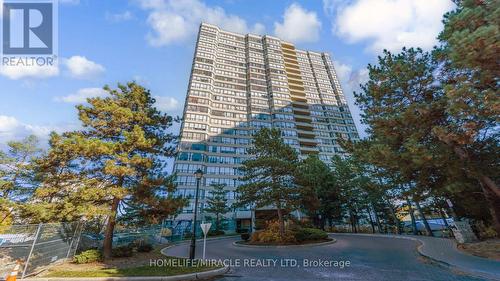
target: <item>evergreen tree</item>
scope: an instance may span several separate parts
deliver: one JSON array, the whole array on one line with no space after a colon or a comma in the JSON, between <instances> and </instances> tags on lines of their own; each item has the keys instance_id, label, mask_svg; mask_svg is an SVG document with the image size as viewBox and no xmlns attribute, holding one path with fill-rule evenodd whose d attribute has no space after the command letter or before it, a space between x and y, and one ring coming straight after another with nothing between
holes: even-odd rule
<instances>
[{"instance_id":1,"label":"evergreen tree","mask_svg":"<svg viewBox=\"0 0 500 281\"><path fill-rule=\"evenodd\" d=\"M141 225L152 224L158 224L167 218L172 218L176 216L181 212L183 207L187 205L188 199L173 195L177 188L176 175L164 176L164 183L161 185L151 185L143 184L136 186L133 195L123 202L123 215L118 219L125 224Z\"/></svg>"},{"instance_id":2,"label":"evergreen tree","mask_svg":"<svg viewBox=\"0 0 500 281\"><path fill-rule=\"evenodd\" d=\"M301 206L306 212L309 217L313 218L313 222L320 227L324 229L325 221L340 217L340 204L339 191L334 183L334 179L329 167L315 155L309 155L308 157L300 162L295 179L295 183L300 187L301 195Z\"/></svg>"},{"instance_id":3,"label":"evergreen tree","mask_svg":"<svg viewBox=\"0 0 500 281\"><path fill-rule=\"evenodd\" d=\"M111 256L113 234L120 206L140 206L142 210L138 213L146 217L153 215L155 219L171 214L184 205L185 201L171 197L163 198L157 193L171 182L165 174L166 157L173 157L175 136L167 131L172 124L172 117L157 110L150 92L134 82L124 85L118 84L118 89L104 88L109 95L103 97L89 98L86 105L77 105L78 115L84 129L61 134L52 134L50 142L51 146L48 156L42 161L41 166L47 171L37 199L47 206L57 207L61 205L70 209L75 216L81 216L88 213L87 207L99 214L105 209L107 217L104 235L103 251L106 258Z\"/></svg>"},{"instance_id":4,"label":"evergreen tree","mask_svg":"<svg viewBox=\"0 0 500 281\"><path fill-rule=\"evenodd\" d=\"M494 144L484 145L485 150L474 149L474 145L470 146L470 155L474 155L474 161L464 161L456 151L456 146L444 141L440 133L442 128L459 128L463 126L456 123L449 113L447 107L449 99L445 91L436 80L436 74L439 70L438 63L433 57L419 49L404 49L401 53L395 55L385 51L383 56L379 58L378 65L369 65L370 80L362 87L362 92L356 94L357 102L364 111L364 122L370 125L371 138L355 145L359 151L354 153L371 163L399 176L409 187L405 192L405 196L420 198L424 195L439 195L463 192L471 193L476 190L467 190L469 185L457 179L463 179L464 173L467 177L482 181L474 171L484 167L482 173L494 173L492 167L498 167L498 154L493 151ZM498 222L499 217L494 208L495 204L490 203L493 223ZM484 196L488 198L489 194L485 189Z\"/></svg>"},{"instance_id":5,"label":"evergreen tree","mask_svg":"<svg viewBox=\"0 0 500 281\"><path fill-rule=\"evenodd\" d=\"M365 214L370 215L368 211L368 202L369 202L367 190L371 180L365 175L358 161L350 157L333 156L332 159L332 173L334 180L334 184L339 191L340 195L340 201L343 211L342 216L347 215L349 221L354 232L358 232L358 226L360 218Z\"/></svg>"},{"instance_id":6,"label":"evergreen tree","mask_svg":"<svg viewBox=\"0 0 500 281\"><path fill-rule=\"evenodd\" d=\"M448 114L449 123L433 128L433 132L442 142L446 143L459 158L468 177L475 179L480 183L482 190L490 204L490 211L495 218L497 230L500 234L500 189L498 185L500 165L500 129L499 125L500 105L499 85L500 81L500 69L498 61L500 50L500 2L496 0L465 0L456 2L457 8L445 15L445 26L439 38L441 44L434 54L443 66L440 78L447 99L445 109Z\"/></svg>"},{"instance_id":7,"label":"evergreen tree","mask_svg":"<svg viewBox=\"0 0 500 281\"><path fill-rule=\"evenodd\" d=\"M205 212L211 213L215 215L216 219L215 224L216 230L218 231L222 230L223 226L222 225L223 215L232 209L228 206L228 201L227 196L228 192L225 184L212 184L209 186L213 189L210 192L210 196L207 202L207 207L205 208Z\"/></svg>"},{"instance_id":8,"label":"evergreen tree","mask_svg":"<svg viewBox=\"0 0 500 281\"><path fill-rule=\"evenodd\" d=\"M0 151L0 225L8 220L12 222L15 218L13 213L19 209L19 205L29 199L36 188L38 181L36 174L36 161L42 155L42 151L38 146L38 140L36 136L31 135L20 141L11 141L7 143L7 152Z\"/></svg>"},{"instance_id":9,"label":"evergreen tree","mask_svg":"<svg viewBox=\"0 0 500 281\"><path fill-rule=\"evenodd\" d=\"M249 150L249 154L254 155L251 159L244 161L241 170L244 175L242 179L245 183L238 187L239 199L239 205L251 205L255 204L257 208L270 206L276 209L280 228L280 235L283 239L285 232L285 226L284 222L286 213L295 210L299 207L299 201L300 189L295 185L294 180L295 170L298 163L298 157L296 151L292 148L285 144L278 129L271 129L263 128L254 135L253 146Z\"/></svg>"}]
</instances>

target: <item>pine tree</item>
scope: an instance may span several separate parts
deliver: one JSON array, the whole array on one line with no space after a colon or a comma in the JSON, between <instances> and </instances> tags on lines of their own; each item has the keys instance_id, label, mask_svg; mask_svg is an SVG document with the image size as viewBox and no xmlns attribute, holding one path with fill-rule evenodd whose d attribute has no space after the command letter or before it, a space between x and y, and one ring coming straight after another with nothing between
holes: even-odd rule
<instances>
[{"instance_id":1,"label":"pine tree","mask_svg":"<svg viewBox=\"0 0 500 281\"><path fill-rule=\"evenodd\" d=\"M440 72L439 63L431 55L419 49L404 49L400 54L393 54L385 51L383 56L379 57L378 65L369 65L370 80L362 87L362 92L356 94L357 102L364 111L364 122L370 125L370 139L355 145L360 151L356 153L371 163L397 175L412 187L405 192L405 196L423 198L424 194L441 196L446 193L449 195L460 192L472 193L476 190L466 190L470 186L462 180L465 174L469 178L481 181L478 171L494 175L494 167L498 167L498 146L493 145L491 139L482 145L477 143L467 146L468 155L474 155L473 161L465 161L457 151L457 146L444 140L442 133L444 128L455 128L459 131L468 126L455 121L448 108L449 100L446 91L436 79L436 73ZM493 222L498 222L499 216L495 212L494 203L490 203ZM490 194L485 190L483 195L487 198Z\"/></svg>"},{"instance_id":2,"label":"pine tree","mask_svg":"<svg viewBox=\"0 0 500 281\"><path fill-rule=\"evenodd\" d=\"M216 218L215 226L217 231L222 230L222 218L221 216L230 211L231 208L227 205L228 203L226 185L224 184L212 184L209 186L213 189L210 192L210 196L207 202L207 207L205 208L205 212L214 214Z\"/></svg>"},{"instance_id":3,"label":"pine tree","mask_svg":"<svg viewBox=\"0 0 500 281\"><path fill-rule=\"evenodd\" d=\"M111 256L113 233L120 206L141 206L140 215L148 216L153 215L154 219L174 213L186 203L177 198L161 198L158 192L170 183L165 171L166 157L173 157L175 136L167 131L172 124L172 117L157 110L150 92L134 82L123 85L119 84L116 90L107 86L103 88L109 93L104 97L89 98L86 104L77 106L78 114L83 130L68 132L62 135L52 134L50 142L51 146L48 156L41 163L42 168L46 171L43 184L37 195L42 204L32 204L36 206L57 207L61 205L70 210L73 217L89 214L88 207L93 215L101 214L104 209L107 217L104 236L103 251L106 258Z\"/></svg>"},{"instance_id":4,"label":"pine tree","mask_svg":"<svg viewBox=\"0 0 500 281\"><path fill-rule=\"evenodd\" d=\"M329 167L315 155L309 155L308 157L300 162L298 169L296 169L295 183L300 187L300 192L301 206L306 212L309 217L311 217L317 226L324 228L325 221L328 220L339 217L341 212L340 207L340 192L338 188L334 183L334 179Z\"/></svg>"},{"instance_id":5,"label":"pine tree","mask_svg":"<svg viewBox=\"0 0 500 281\"><path fill-rule=\"evenodd\" d=\"M476 0L457 1L457 8L445 15L445 28L439 36L441 45L434 53L443 66L441 80L447 100L445 111L449 114L450 123L434 127L433 131L440 140L450 146L463 163L463 168L469 177L478 180L486 197L490 202L490 211L496 218L496 229L500 234L500 188L498 184L498 172L500 168L500 132L499 128L500 104L499 86L500 80L500 68L498 62L498 58L500 51L500 2L496 0L486 1Z\"/></svg>"},{"instance_id":6,"label":"pine tree","mask_svg":"<svg viewBox=\"0 0 500 281\"><path fill-rule=\"evenodd\" d=\"M242 179L245 183L238 187L239 199L239 205L251 205L255 204L256 208L271 206L277 210L277 214L280 227L280 237L283 238L285 233L285 213L299 208L299 201L300 189L294 183L294 179L295 169L298 163L298 157L296 151L292 148L285 144L278 129L271 129L263 128L254 135L253 143L253 147L249 149L249 153L254 157L244 162L241 169L244 175Z\"/></svg>"},{"instance_id":7,"label":"pine tree","mask_svg":"<svg viewBox=\"0 0 500 281\"><path fill-rule=\"evenodd\" d=\"M0 151L0 225L8 220L13 221L15 212L19 210L19 205L29 199L38 185L36 174L36 161L42 155L42 151L38 146L38 140L36 136L31 135L20 141L11 141L7 143L7 152Z\"/></svg>"}]
</instances>

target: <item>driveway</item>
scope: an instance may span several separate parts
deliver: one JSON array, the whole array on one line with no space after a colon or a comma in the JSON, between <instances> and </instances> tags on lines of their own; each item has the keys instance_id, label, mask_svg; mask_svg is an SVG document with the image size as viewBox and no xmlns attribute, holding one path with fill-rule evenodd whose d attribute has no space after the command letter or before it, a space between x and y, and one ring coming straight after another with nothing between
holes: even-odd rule
<instances>
[{"instance_id":1,"label":"driveway","mask_svg":"<svg viewBox=\"0 0 500 281\"><path fill-rule=\"evenodd\" d=\"M434 264L423 258L416 251L417 242L409 240L377 237L340 235L331 235L338 241L334 244L312 247L278 248L251 248L237 247L232 244L237 238L207 241L207 258L231 263L231 271L219 280L224 281L261 281L265 280L280 281L298 280L302 281L317 280L378 280L382 281L419 280L451 281L470 280L485 280L462 275ZM189 244L182 244L165 250L167 255L183 257L188 257ZM197 245L197 257L201 257L203 245L200 241Z\"/></svg>"}]
</instances>

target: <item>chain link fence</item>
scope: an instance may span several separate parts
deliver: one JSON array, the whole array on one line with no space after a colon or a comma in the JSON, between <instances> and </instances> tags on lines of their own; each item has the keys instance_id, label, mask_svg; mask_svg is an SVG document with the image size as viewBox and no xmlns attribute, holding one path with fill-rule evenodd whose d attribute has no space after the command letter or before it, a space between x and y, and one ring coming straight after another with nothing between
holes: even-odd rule
<instances>
[{"instance_id":1,"label":"chain link fence","mask_svg":"<svg viewBox=\"0 0 500 281\"><path fill-rule=\"evenodd\" d=\"M0 278L6 276L13 268L18 260L21 262L21 278L32 275L42 270L55 263L61 262L74 256L78 247L79 239L82 229L82 223L51 223L47 224L0 226Z\"/></svg>"},{"instance_id":2,"label":"chain link fence","mask_svg":"<svg viewBox=\"0 0 500 281\"><path fill-rule=\"evenodd\" d=\"M97 226L87 222L73 222L69 223L55 223L20 225L0 226L0 281L12 271L17 261L21 262L20 278L22 278L36 274L57 263L72 259L76 254L89 249L102 249L104 237L103 226ZM166 221L161 224L138 227L130 226L119 226L115 229L113 237L113 247L147 244L155 246L190 239L192 235L192 221ZM225 220L222 229L226 235L235 233L236 220ZM201 221L196 221L197 238L201 238L203 234L200 226ZM212 221L212 230L215 230L215 222Z\"/></svg>"}]
</instances>

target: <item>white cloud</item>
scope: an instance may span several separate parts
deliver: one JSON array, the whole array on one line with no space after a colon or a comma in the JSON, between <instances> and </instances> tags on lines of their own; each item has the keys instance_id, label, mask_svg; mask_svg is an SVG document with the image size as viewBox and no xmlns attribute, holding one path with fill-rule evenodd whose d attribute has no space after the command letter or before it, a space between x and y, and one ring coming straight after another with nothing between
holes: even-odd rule
<instances>
[{"instance_id":1,"label":"white cloud","mask_svg":"<svg viewBox=\"0 0 500 281\"><path fill-rule=\"evenodd\" d=\"M78 90L76 93L61 97L57 97L56 96L55 101L62 102L66 103L79 104L87 102L88 97L89 98L96 97L102 97L106 96L107 92L101 88L85 88Z\"/></svg>"},{"instance_id":2,"label":"white cloud","mask_svg":"<svg viewBox=\"0 0 500 281\"><path fill-rule=\"evenodd\" d=\"M171 114L176 113L180 108L180 104L178 100L172 97L155 96L156 104L155 104L158 110Z\"/></svg>"},{"instance_id":3,"label":"white cloud","mask_svg":"<svg viewBox=\"0 0 500 281\"><path fill-rule=\"evenodd\" d=\"M260 23L255 23L250 32L251 33L253 33L259 35L264 35L265 31L265 25L264 25Z\"/></svg>"},{"instance_id":4,"label":"white cloud","mask_svg":"<svg viewBox=\"0 0 500 281\"><path fill-rule=\"evenodd\" d=\"M130 20L134 19L134 15L129 11L125 11L121 13L106 13L105 16L106 20L110 21L111 22L121 22Z\"/></svg>"},{"instance_id":5,"label":"white cloud","mask_svg":"<svg viewBox=\"0 0 500 281\"><path fill-rule=\"evenodd\" d=\"M19 126L19 122L15 118L10 116L0 115L0 136L1 136L6 133L11 131L15 128Z\"/></svg>"},{"instance_id":6,"label":"white cloud","mask_svg":"<svg viewBox=\"0 0 500 281\"><path fill-rule=\"evenodd\" d=\"M10 79L15 80L26 78L35 78L40 79L52 77L59 75L59 68L55 64L51 66L0 66L0 74Z\"/></svg>"},{"instance_id":7,"label":"white cloud","mask_svg":"<svg viewBox=\"0 0 500 281\"><path fill-rule=\"evenodd\" d=\"M235 15L228 14L221 7L215 6L209 6L198 0L187 0L183 1L167 0L136 0L143 9L150 11L147 21L152 30L147 36L149 44L156 47L165 46L174 43L182 42L194 37L198 30L200 22L205 22L217 25L226 30L241 33L256 33L260 34L264 32L264 25L257 23L250 27L245 20Z\"/></svg>"},{"instance_id":8,"label":"white cloud","mask_svg":"<svg viewBox=\"0 0 500 281\"><path fill-rule=\"evenodd\" d=\"M338 77L341 81L347 81L349 80L352 73L352 66L347 64L342 63L334 60L335 61L333 61L336 73Z\"/></svg>"},{"instance_id":9,"label":"white cloud","mask_svg":"<svg viewBox=\"0 0 500 281\"><path fill-rule=\"evenodd\" d=\"M343 87L344 94L348 94L352 96L353 91L359 91L360 89L359 85L364 83L368 81L368 71L366 68L354 70L352 66L348 64L343 63L339 61L334 60L333 62L337 75L340 80Z\"/></svg>"},{"instance_id":10,"label":"white cloud","mask_svg":"<svg viewBox=\"0 0 500 281\"><path fill-rule=\"evenodd\" d=\"M286 8L283 18L283 23L274 22L276 36L282 39L296 43L303 42L316 42L319 38L319 32L321 27L321 23L318 18L315 12L309 12L296 3L295 3Z\"/></svg>"},{"instance_id":11,"label":"white cloud","mask_svg":"<svg viewBox=\"0 0 500 281\"><path fill-rule=\"evenodd\" d=\"M410 0L355 0L351 1L329 0L323 0L325 12L332 17L333 25L332 32L351 43L365 41L369 42L368 50L374 53L378 53L385 49L392 51L399 51L403 46L410 47L419 47L429 50L437 43L436 38L442 28L442 15L454 7L452 0L436 0L432 1Z\"/></svg>"},{"instance_id":12,"label":"white cloud","mask_svg":"<svg viewBox=\"0 0 500 281\"><path fill-rule=\"evenodd\" d=\"M10 79L16 80L21 79L43 79L58 76L60 72L59 64L55 64L50 66L45 65L41 66L34 65L30 66L24 66L20 65L12 66L0 66L0 74ZM69 76L78 79L92 79L99 76L105 72L105 68L101 65L94 62L82 56L73 56L67 59L63 58L60 65L64 66Z\"/></svg>"},{"instance_id":13,"label":"white cloud","mask_svg":"<svg viewBox=\"0 0 500 281\"><path fill-rule=\"evenodd\" d=\"M34 125L28 124L21 122L14 117L4 115L0 115L0 146L5 145L8 141L21 139L29 135L36 135L42 142L46 142L50 133L54 131L60 133L67 131L78 129L79 127L77 124L69 123L57 125Z\"/></svg>"},{"instance_id":14,"label":"white cloud","mask_svg":"<svg viewBox=\"0 0 500 281\"><path fill-rule=\"evenodd\" d=\"M360 84L365 84L368 80L368 71L366 68L354 70L352 66L348 64L343 63L335 60L333 61L337 75L341 83L342 88L355 122L361 136L362 137L366 136L365 130L367 129L367 126L361 123L361 113L360 109L356 106L355 101L354 92L360 92Z\"/></svg>"},{"instance_id":15,"label":"white cloud","mask_svg":"<svg viewBox=\"0 0 500 281\"><path fill-rule=\"evenodd\" d=\"M96 63L82 56L73 56L68 59L63 59L63 63L67 68L71 77L79 79L92 79L97 77L104 73L105 69L102 65Z\"/></svg>"}]
</instances>

